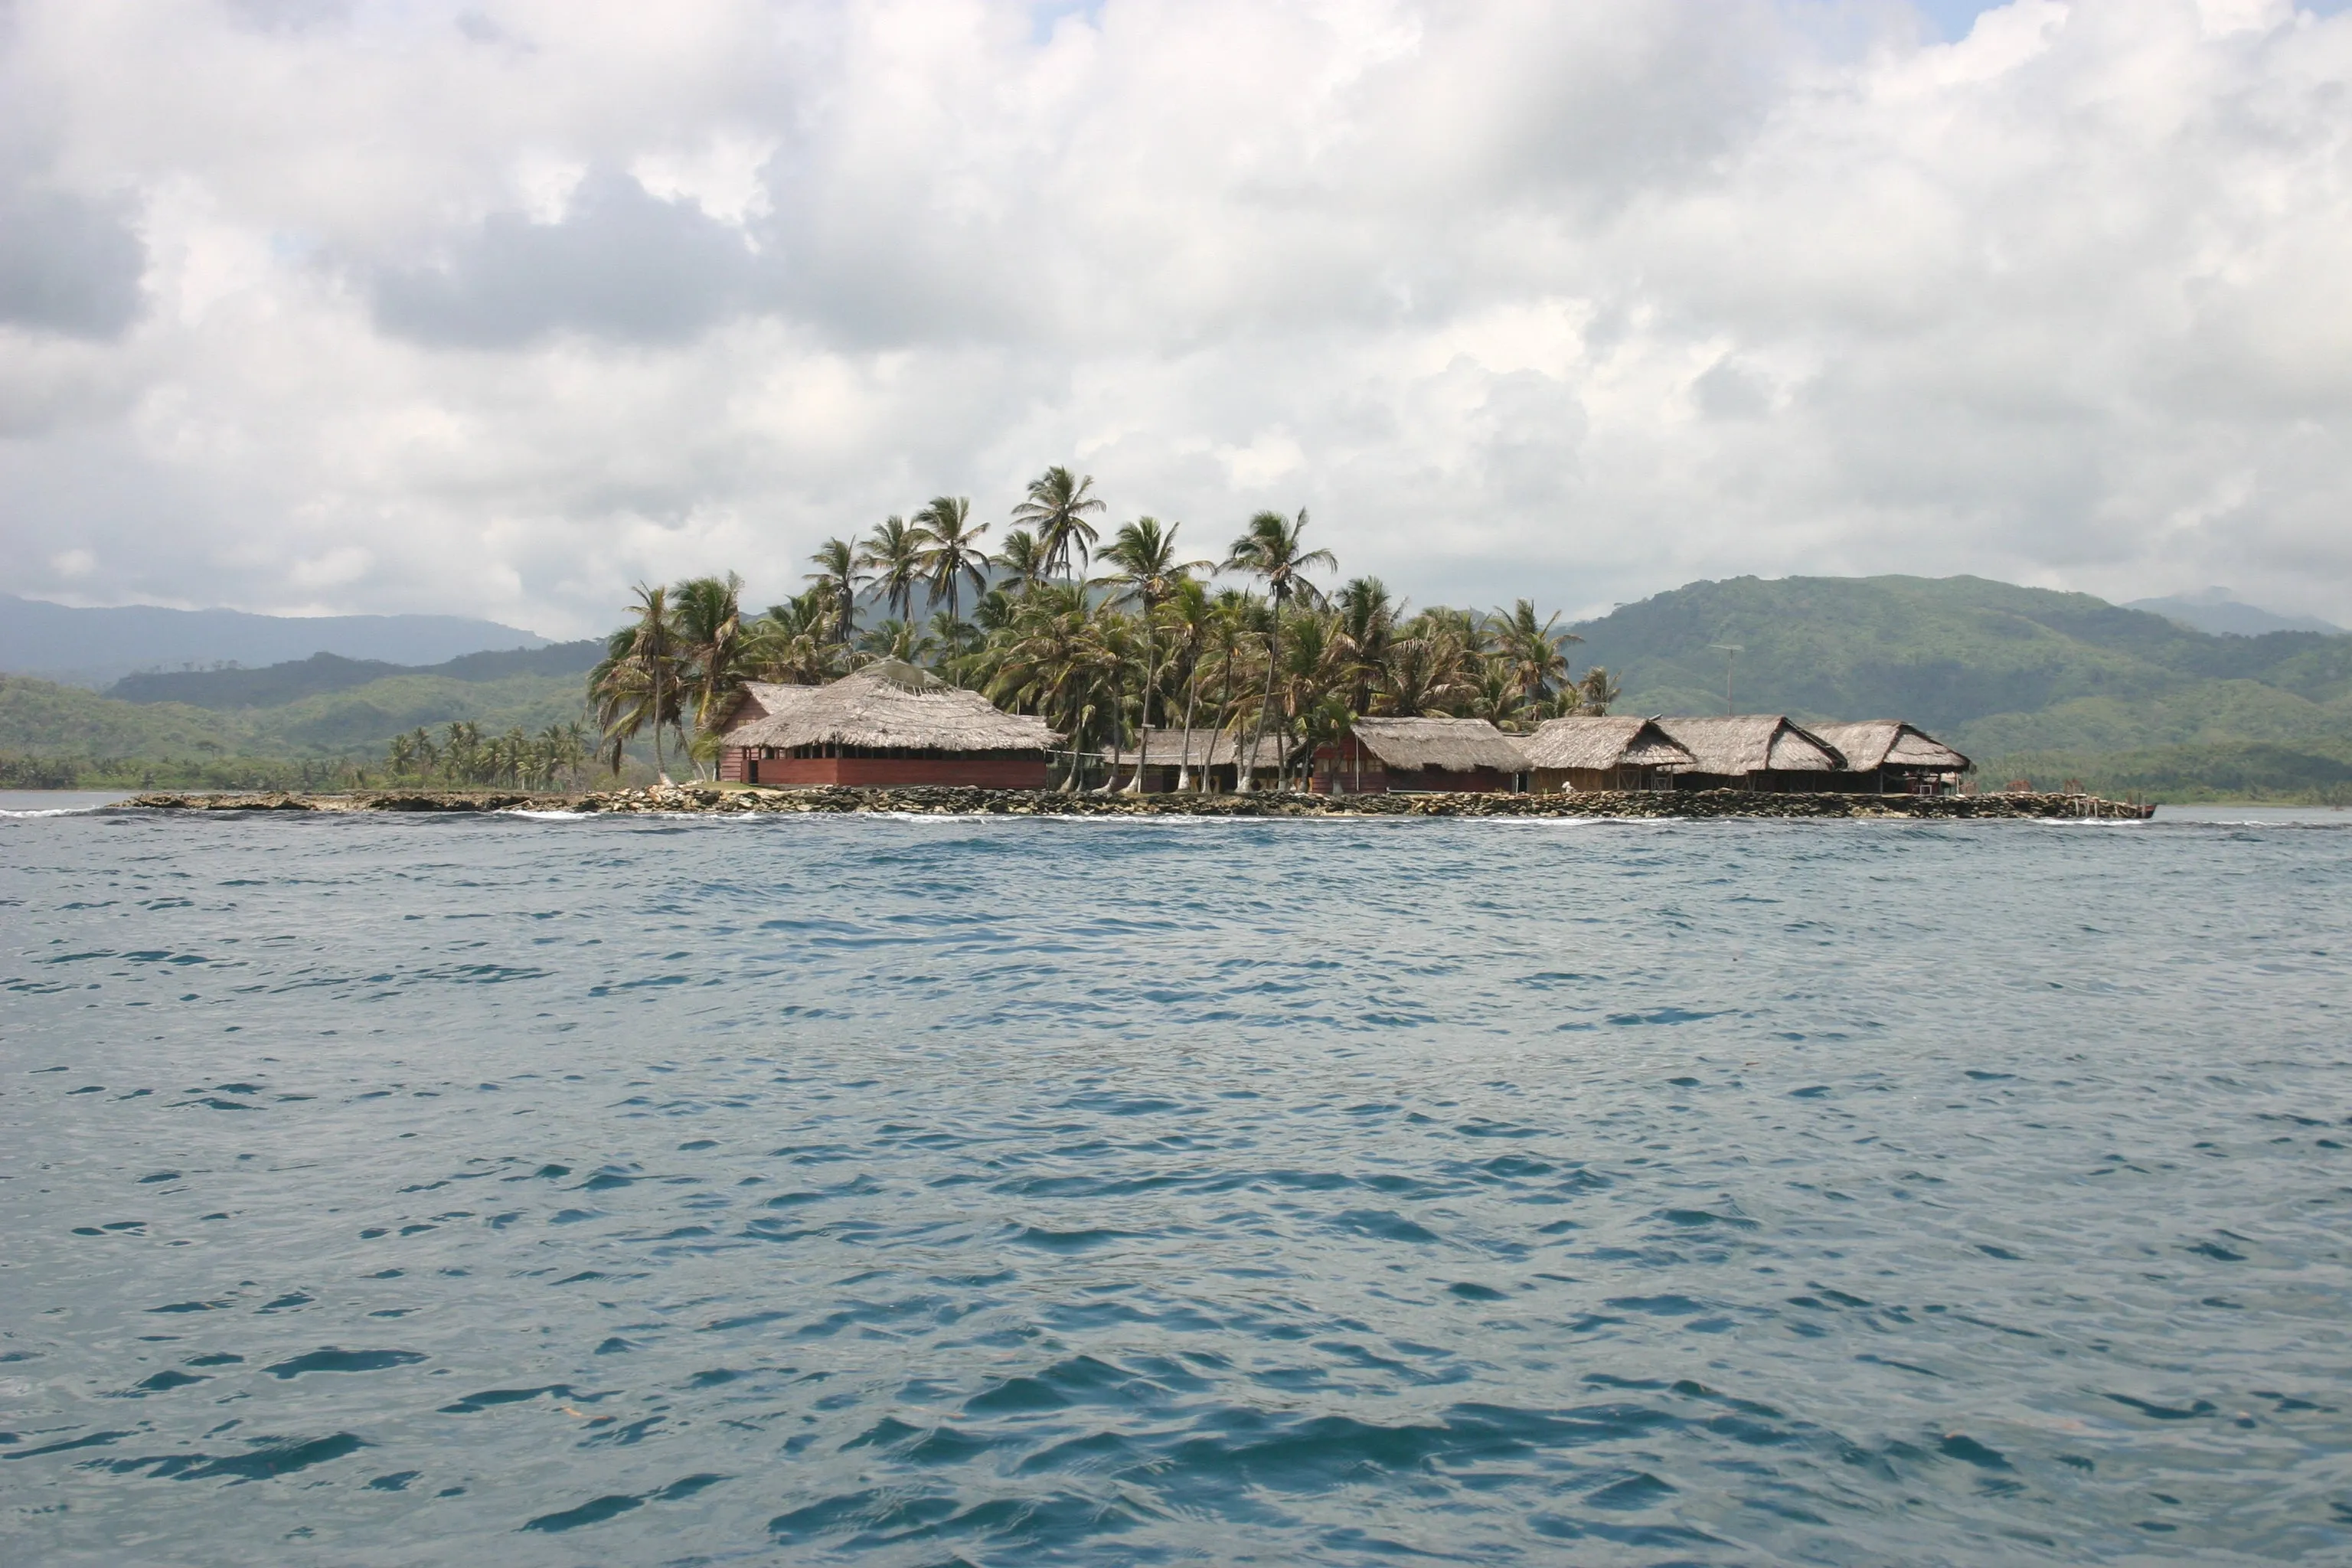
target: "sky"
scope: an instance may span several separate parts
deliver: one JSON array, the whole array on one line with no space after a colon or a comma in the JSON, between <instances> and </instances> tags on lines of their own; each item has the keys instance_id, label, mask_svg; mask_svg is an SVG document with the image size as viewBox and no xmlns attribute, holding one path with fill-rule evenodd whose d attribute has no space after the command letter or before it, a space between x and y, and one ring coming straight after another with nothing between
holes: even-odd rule
<instances>
[{"instance_id":1,"label":"sky","mask_svg":"<svg viewBox=\"0 0 2352 1568\"><path fill-rule=\"evenodd\" d=\"M1538 602L1581 616L1693 580L1750 574L1968 573L2125 599L2226 584L2252 603L2352 621L2352 13L2291 0L1567 0L642 5L641 0L0 0L0 584L63 603L477 615L561 637L614 626L632 584L734 568L758 605L796 591L816 544L958 493L995 527L1048 464L1093 475L1112 522L1150 513L1216 557L1256 510L1307 510L1310 540L1421 604Z\"/></svg>"}]
</instances>

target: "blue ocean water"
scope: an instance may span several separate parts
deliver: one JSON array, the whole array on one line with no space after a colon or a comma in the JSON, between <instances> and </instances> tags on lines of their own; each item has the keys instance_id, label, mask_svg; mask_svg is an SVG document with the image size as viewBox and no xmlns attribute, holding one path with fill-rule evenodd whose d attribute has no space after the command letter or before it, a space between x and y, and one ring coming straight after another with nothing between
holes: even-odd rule
<instances>
[{"instance_id":1,"label":"blue ocean water","mask_svg":"<svg viewBox=\"0 0 2352 1568\"><path fill-rule=\"evenodd\" d=\"M2341 1561L2352 1556L2347 1247L2352 1171L2352 833L2330 825L795 820L168 817L113 812L0 820L0 1550L8 1563L1947 1563Z\"/></svg>"}]
</instances>

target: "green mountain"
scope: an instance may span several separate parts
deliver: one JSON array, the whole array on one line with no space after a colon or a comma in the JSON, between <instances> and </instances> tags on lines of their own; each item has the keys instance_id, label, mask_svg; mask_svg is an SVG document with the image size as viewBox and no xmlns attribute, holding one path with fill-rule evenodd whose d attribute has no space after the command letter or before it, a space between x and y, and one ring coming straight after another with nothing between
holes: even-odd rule
<instances>
[{"instance_id":1,"label":"green mountain","mask_svg":"<svg viewBox=\"0 0 2352 1568\"><path fill-rule=\"evenodd\" d=\"M1905 717L1969 753L1993 783L2017 776L2186 797L2341 793L2352 758L2352 637L2298 632L2220 637L2093 598L1969 578L1889 577L1742 579L1689 584L1579 626L1578 662L1608 666L1622 681L1621 712L1724 712L1727 663L1733 707L1815 720Z\"/></svg>"},{"instance_id":2,"label":"green mountain","mask_svg":"<svg viewBox=\"0 0 2352 1568\"><path fill-rule=\"evenodd\" d=\"M2252 637L2207 635L2169 618L2074 595L1978 579L1893 577L1706 581L1660 595L1578 626L1577 665L1607 665L1622 681L1621 713L1723 712L1727 643L1734 708L1813 720L1904 717L1971 754L1990 784L2018 778L2165 798L2301 798L2352 802L2352 637L2287 631ZM583 676L600 649L592 642L467 657L415 668L324 656L261 668L191 671L126 679L108 696L35 679L0 676L0 782L254 783L320 778L345 759L376 765L393 735L466 719L493 735L519 726L528 732L583 718Z\"/></svg>"},{"instance_id":3,"label":"green mountain","mask_svg":"<svg viewBox=\"0 0 2352 1568\"><path fill-rule=\"evenodd\" d=\"M420 727L436 730L455 721L471 721L490 735L519 727L529 733L584 718L582 675L523 673L475 681L441 674L402 673L269 706L215 710L185 702L134 702L23 676L0 676L0 783L59 787L78 781L93 784L271 785L324 780L333 762L378 764L392 736ZM203 673L268 675L267 671Z\"/></svg>"},{"instance_id":4,"label":"green mountain","mask_svg":"<svg viewBox=\"0 0 2352 1568\"><path fill-rule=\"evenodd\" d=\"M584 677L604 654L602 641L592 639L531 648L470 653L436 665L417 667L352 658L322 652L305 659L253 668L236 668L132 674L113 683L105 695L137 703L182 703L218 710L280 706L310 696L352 689L373 682L403 676L435 677L474 684L522 675Z\"/></svg>"}]
</instances>

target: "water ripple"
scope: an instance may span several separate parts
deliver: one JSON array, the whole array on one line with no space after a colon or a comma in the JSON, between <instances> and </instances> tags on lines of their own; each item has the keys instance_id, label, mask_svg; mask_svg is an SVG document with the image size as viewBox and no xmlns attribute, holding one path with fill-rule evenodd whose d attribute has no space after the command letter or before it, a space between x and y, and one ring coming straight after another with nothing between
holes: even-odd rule
<instances>
[{"instance_id":1,"label":"water ripple","mask_svg":"<svg viewBox=\"0 0 2352 1568\"><path fill-rule=\"evenodd\" d=\"M2204 827L2095 833L1988 826L888 821L162 820L100 814L1 823L0 1032L0 1456L7 1537L32 1562L1010 1563L2227 1563L2352 1556L2339 1330L2347 1305L2352 834Z\"/></svg>"}]
</instances>

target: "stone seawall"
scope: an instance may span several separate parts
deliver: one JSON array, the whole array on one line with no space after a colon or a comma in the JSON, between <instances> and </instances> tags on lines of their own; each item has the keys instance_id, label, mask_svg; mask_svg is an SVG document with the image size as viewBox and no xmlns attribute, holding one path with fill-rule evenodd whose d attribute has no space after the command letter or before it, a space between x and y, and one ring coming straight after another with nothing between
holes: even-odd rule
<instances>
[{"instance_id":1,"label":"stone seawall","mask_svg":"<svg viewBox=\"0 0 2352 1568\"><path fill-rule=\"evenodd\" d=\"M1836 794L1768 794L1734 791L1590 792L1562 795L1445 794L1335 796L1287 794L1100 795L945 787L780 789L685 784L572 795L522 793L391 791L341 794L147 794L122 804L132 807L206 811L492 812L522 809L606 814L835 814L995 815L1068 817L1175 816L1248 818L1400 816L1457 817L2067 819L2139 820L2152 815L2153 807L2079 795L2024 793L1934 797Z\"/></svg>"}]
</instances>

